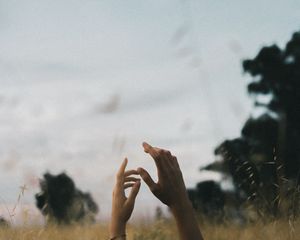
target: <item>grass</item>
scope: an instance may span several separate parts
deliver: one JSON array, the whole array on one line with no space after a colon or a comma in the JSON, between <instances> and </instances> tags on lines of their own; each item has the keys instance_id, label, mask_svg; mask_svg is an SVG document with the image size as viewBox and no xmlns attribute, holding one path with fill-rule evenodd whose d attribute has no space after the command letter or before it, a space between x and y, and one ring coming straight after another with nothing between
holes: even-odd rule
<instances>
[{"instance_id":1,"label":"grass","mask_svg":"<svg viewBox=\"0 0 300 240\"><path fill-rule=\"evenodd\" d=\"M246 240L260 239L265 240L292 240L300 239L300 221L290 222L287 220L278 220L266 224L258 223L250 224L246 226L240 226L229 224L224 225L202 224L201 228L205 239L214 240L237 240L241 239ZM103 240L108 239L107 225L96 224L89 226L54 227L54 226L45 228L41 227L29 227L7 228L0 228L0 239L7 240L57 240ZM128 240L174 240L178 239L175 225L171 222L158 221L158 222L150 224L141 224L138 226L128 226Z\"/></svg>"}]
</instances>

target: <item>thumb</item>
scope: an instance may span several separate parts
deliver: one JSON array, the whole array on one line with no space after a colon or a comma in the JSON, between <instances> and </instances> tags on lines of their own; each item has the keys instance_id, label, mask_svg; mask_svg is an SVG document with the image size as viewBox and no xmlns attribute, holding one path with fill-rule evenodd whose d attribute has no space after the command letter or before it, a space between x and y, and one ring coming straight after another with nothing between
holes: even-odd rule
<instances>
[{"instance_id":1,"label":"thumb","mask_svg":"<svg viewBox=\"0 0 300 240\"><path fill-rule=\"evenodd\" d=\"M137 195L139 191L141 183L139 182L141 181L136 181L138 182L135 182L133 186L129 195L128 200L129 202L134 203Z\"/></svg>"},{"instance_id":2,"label":"thumb","mask_svg":"<svg viewBox=\"0 0 300 240\"><path fill-rule=\"evenodd\" d=\"M138 168L137 171L143 180L148 186L151 191L153 191L155 189L156 185L156 184L153 180L150 175L146 170L142 168Z\"/></svg>"}]
</instances>

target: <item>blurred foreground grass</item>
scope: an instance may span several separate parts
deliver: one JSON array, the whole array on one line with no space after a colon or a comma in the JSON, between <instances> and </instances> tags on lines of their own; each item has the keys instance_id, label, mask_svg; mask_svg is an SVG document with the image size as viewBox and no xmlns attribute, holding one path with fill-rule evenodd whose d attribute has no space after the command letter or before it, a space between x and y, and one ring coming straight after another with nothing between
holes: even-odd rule
<instances>
[{"instance_id":1,"label":"blurred foreground grass","mask_svg":"<svg viewBox=\"0 0 300 240\"><path fill-rule=\"evenodd\" d=\"M295 240L300 240L300 221L291 222L288 220L278 220L266 224L260 223L255 223L244 226L239 226L231 224L216 225L210 224L201 224L201 228L205 239L210 240L237 240L241 239L246 240L260 239L265 240ZM0 229L0 240L33 240L37 239L42 240L103 240L108 239L107 226L98 224L90 226L54 227L49 227L45 228L41 227L27 227L5 228ZM170 222L161 222L163 221L150 224L139 224L139 226L129 226L128 231L128 240L174 240L178 239L176 229L174 224Z\"/></svg>"}]
</instances>

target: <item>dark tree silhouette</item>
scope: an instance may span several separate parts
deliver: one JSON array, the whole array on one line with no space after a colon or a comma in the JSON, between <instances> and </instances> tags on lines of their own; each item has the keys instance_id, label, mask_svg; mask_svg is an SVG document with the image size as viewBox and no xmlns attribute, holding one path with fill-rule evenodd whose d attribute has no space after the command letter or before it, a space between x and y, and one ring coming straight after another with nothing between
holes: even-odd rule
<instances>
[{"instance_id":1,"label":"dark tree silhouette","mask_svg":"<svg viewBox=\"0 0 300 240\"><path fill-rule=\"evenodd\" d=\"M280 125L278 131L279 137L276 147L278 148L281 160L284 164L284 175L289 178L295 178L299 175L300 161L300 76L300 32L295 32L290 40L286 45L285 49L281 50L275 45L268 47L264 47L253 60L245 60L243 63L243 67L245 71L255 78L259 77L258 81L253 80L248 86L248 90L250 94L258 95L265 94L271 94L272 98L270 102L265 104L258 101L254 102L258 106L262 106L276 114ZM253 134L257 134L259 131L253 131ZM273 135L272 139L276 139ZM267 138L265 142L268 142Z\"/></svg>"},{"instance_id":2,"label":"dark tree silhouette","mask_svg":"<svg viewBox=\"0 0 300 240\"><path fill-rule=\"evenodd\" d=\"M260 210L273 214L282 213L284 211L296 213L293 208L291 211L291 205L298 208L299 203L300 169L300 32L295 32L291 39L286 45L284 49L280 49L277 45L262 48L254 59L243 60L243 70L254 78L248 85L248 90L249 94L255 97L254 106L265 109L264 113L260 116L256 118L251 118L247 120L241 132L241 136L232 140L226 140L215 149L215 155L219 156L219 160L203 168L206 170L217 171L231 177L236 190L236 197L240 203L251 202ZM281 208L280 204L289 198L293 200L293 204L286 204ZM268 95L271 100L267 102L263 102L260 96Z\"/></svg>"},{"instance_id":3,"label":"dark tree silhouette","mask_svg":"<svg viewBox=\"0 0 300 240\"><path fill-rule=\"evenodd\" d=\"M0 228L5 228L10 226L9 222L4 218L2 217L0 217Z\"/></svg>"},{"instance_id":4,"label":"dark tree silhouette","mask_svg":"<svg viewBox=\"0 0 300 240\"><path fill-rule=\"evenodd\" d=\"M46 173L40 183L41 192L35 195L37 208L41 211L44 216L46 216L47 222L52 222L62 224L67 224L79 222L86 223L90 223L95 221L95 216L98 212L98 207L89 193L85 193L77 189L72 179L64 173L53 175L49 173Z\"/></svg>"},{"instance_id":5,"label":"dark tree silhouette","mask_svg":"<svg viewBox=\"0 0 300 240\"><path fill-rule=\"evenodd\" d=\"M199 211L205 215L211 218L215 219L219 218L222 214L224 205L225 198L224 194L221 189L219 184L213 181L204 181L197 184L196 189L189 189L188 192L189 198L190 198L195 209Z\"/></svg>"}]
</instances>

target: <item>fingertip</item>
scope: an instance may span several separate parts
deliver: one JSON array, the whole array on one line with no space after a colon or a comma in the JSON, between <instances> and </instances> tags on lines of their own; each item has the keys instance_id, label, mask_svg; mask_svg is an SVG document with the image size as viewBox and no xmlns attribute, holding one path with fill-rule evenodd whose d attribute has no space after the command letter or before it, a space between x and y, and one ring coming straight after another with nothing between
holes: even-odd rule
<instances>
[{"instance_id":1,"label":"fingertip","mask_svg":"<svg viewBox=\"0 0 300 240\"><path fill-rule=\"evenodd\" d=\"M146 170L144 168L140 167L137 169L138 174L140 174L140 175L146 172Z\"/></svg>"},{"instance_id":2,"label":"fingertip","mask_svg":"<svg viewBox=\"0 0 300 240\"><path fill-rule=\"evenodd\" d=\"M151 149L151 145L146 142L143 142L142 145L144 149L144 150L147 154L150 147Z\"/></svg>"},{"instance_id":3,"label":"fingertip","mask_svg":"<svg viewBox=\"0 0 300 240\"><path fill-rule=\"evenodd\" d=\"M124 171L127 165L128 161L127 157L125 157L121 165L121 167L123 167Z\"/></svg>"},{"instance_id":4,"label":"fingertip","mask_svg":"<svg viewBox=\"0 0 300 240\"><path fill-rule=\"evenodd\" d=\"M133 186L132 192L134 195L138 195L137 194L139 191L141 183L140 179L139 181L135 182Z\"/></svg>"},{"instance_id":5,"label":"fingertip","mask_svg":"<svg viewBox=\"0 0 300 240\"><path fill-rule=\"evenodd\" d=\"M117 174L117 176L122 177L126 168L128 160L126 159L128 158L125 158L122 163Z\"/></svg>"}]
</instances>

